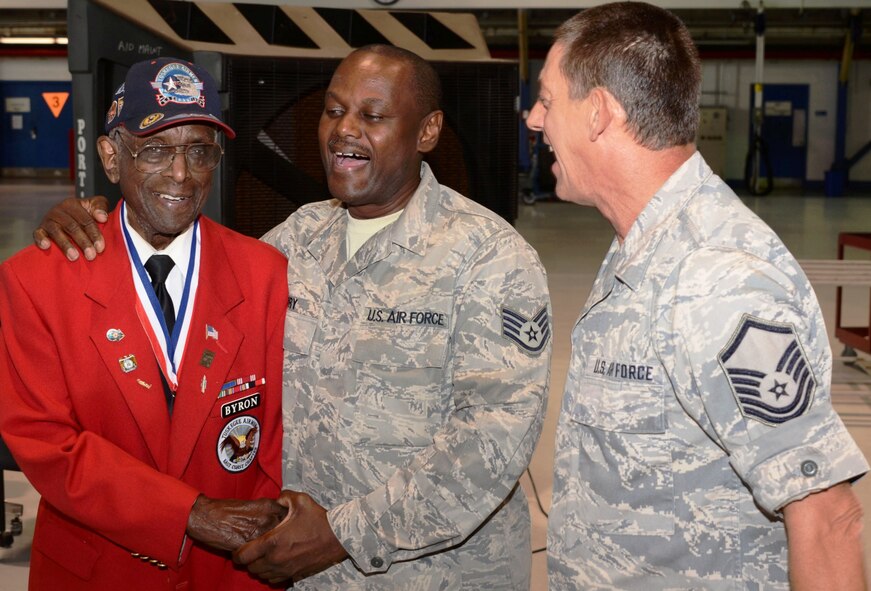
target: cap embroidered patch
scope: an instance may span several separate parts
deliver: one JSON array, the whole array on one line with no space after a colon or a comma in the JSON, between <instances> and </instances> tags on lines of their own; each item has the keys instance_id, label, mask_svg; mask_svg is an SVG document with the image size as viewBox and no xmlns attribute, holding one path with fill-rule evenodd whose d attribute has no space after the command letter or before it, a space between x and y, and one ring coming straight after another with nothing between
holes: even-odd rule
<instances>
[{"instance_id":1,"label":"cap embroidered patch","mask_svg":"<svg viewBox=\"0 0 871 591\"><path fill-rule=\"evenodd\" d=\"M159 105L163 106L170 102L182 104L196 103L201 107L205 107L205 98L202 93L204 86L194 72L183 64L176 62L172 62L160 69L151 85L158 92L156 98Z\"/></svg>"},{"instance_id":2,"label":"cap embroidered patch","mask_svg":"<svg viewBox=\"0 0 871 591\"><path fill-rule=\"evenodd\" d=\"M815 392L816 382L810 366L792 325L763 320L745 314L731 340L719 354L719 360L727 375L741 412L748 417L770 425L781 424L804 414L810 407Z\"/></svg>"},{"instance_id":3,"label":"cap embroidered patch","mask_svg":"<svg viewBox=\"0 0 871 591\"><path fill-rule=\"evenodd\" d=\"M502 312L502 334L524 350L531 353L539 353L544 347L547 342L550 330L546 305L530 319L516 311L503 307Z\"/></svg>"}]
</instances>

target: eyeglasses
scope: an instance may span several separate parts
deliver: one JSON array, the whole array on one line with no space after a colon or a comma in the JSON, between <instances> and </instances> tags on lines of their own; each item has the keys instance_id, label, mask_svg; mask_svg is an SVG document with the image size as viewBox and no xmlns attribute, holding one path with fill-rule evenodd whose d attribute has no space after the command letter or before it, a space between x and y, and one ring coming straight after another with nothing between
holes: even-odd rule
<instances>
[{"instance_id":1,"label":"eyeglasses","mask_svg":"<svg viewBox=\"0 0 871 591\"><path fill-rule=\"evenodd\" d=\"M177 153L185 154L186 164L191 172L208 172L216 168L223 155L223 149L216 143L199 143L172 145L147 145L135 152L127 145L119 133L115 135L133 156L135 169L145 173L157 173L165 170L171 166Z\"/></svg>"}]
</instances>

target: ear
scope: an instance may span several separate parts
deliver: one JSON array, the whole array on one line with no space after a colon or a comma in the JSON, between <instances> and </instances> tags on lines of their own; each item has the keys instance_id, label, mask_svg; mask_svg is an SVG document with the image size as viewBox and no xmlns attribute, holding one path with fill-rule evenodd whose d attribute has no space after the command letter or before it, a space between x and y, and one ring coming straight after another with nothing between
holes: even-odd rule
<instances>
[{"instance_id":1,"label":"ear","mask_svg":"<svg viewBox=\"0 0 871 591\"><path fill-rule=\"evenodd\" d=\"M606 131L611 126L621 126L625 121L625 112L617 99L606 89L602 87L596 87L590 91L588 98L591 106L588 123L588 127L590 135L590 141L594 141Z\"/></svg>"},{"instance_id":2,"label":"ear","mask_svg":"<svg viewBox=\"0 0 871 591\"><path fill-rule=\"evenodd\" d=\"M118 184L120 178L119 159L118 148L114 141L104 134L97 139L97 150L103 166L105 173L112 184Z\"/></svg>"},{"instance_id":3,"label":"ear","mask_svg":"<svg viewBox=\"0 0 871 591\"><path fill-rule=\"evenodd\" d=\"M443 112L439 109L428 114L422 121L418 142L418 153L427 153L432 151L436 147L438 143L443 122Z\"/></svg>"}]
</instances>

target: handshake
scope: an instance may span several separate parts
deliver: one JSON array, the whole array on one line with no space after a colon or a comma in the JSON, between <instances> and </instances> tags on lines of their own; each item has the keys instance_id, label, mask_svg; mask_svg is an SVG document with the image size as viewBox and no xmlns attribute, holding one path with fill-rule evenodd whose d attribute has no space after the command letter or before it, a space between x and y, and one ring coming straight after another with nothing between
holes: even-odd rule
<instances>
[{"instance_id":1,"label":"handshake","mask_svg":"<svg viewBox=\"0 0 871 591\"><path fill-rule=\"evenodd\" d=\"M201 494L197 499L189 515L186 533L192 539L214 548L233 552L233 561L244 566L253 574L272 584L294 579L299 580L344 560L348 555L330 527L325 509L305 493L284 490L276 500L263 498L253 500L213 499Z\"/></svg>"}]
</instances>

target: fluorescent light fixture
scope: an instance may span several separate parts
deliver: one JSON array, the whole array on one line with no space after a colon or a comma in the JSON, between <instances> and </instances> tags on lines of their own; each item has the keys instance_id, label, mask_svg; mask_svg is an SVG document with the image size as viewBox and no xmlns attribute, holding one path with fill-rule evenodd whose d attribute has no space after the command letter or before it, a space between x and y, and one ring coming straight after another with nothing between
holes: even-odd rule
<instances>
[{"instance_id":1,"label":"fluorescent light fixture","mask_svg":"<svg viewBox=\"0 0 871 591\"><path fill-rule=\"evenodd\" d=\"M56 44L63 45L68 45L68 37L0 37L0 44L29 45L52 45Z\"/></svg>"}]
</instances>

